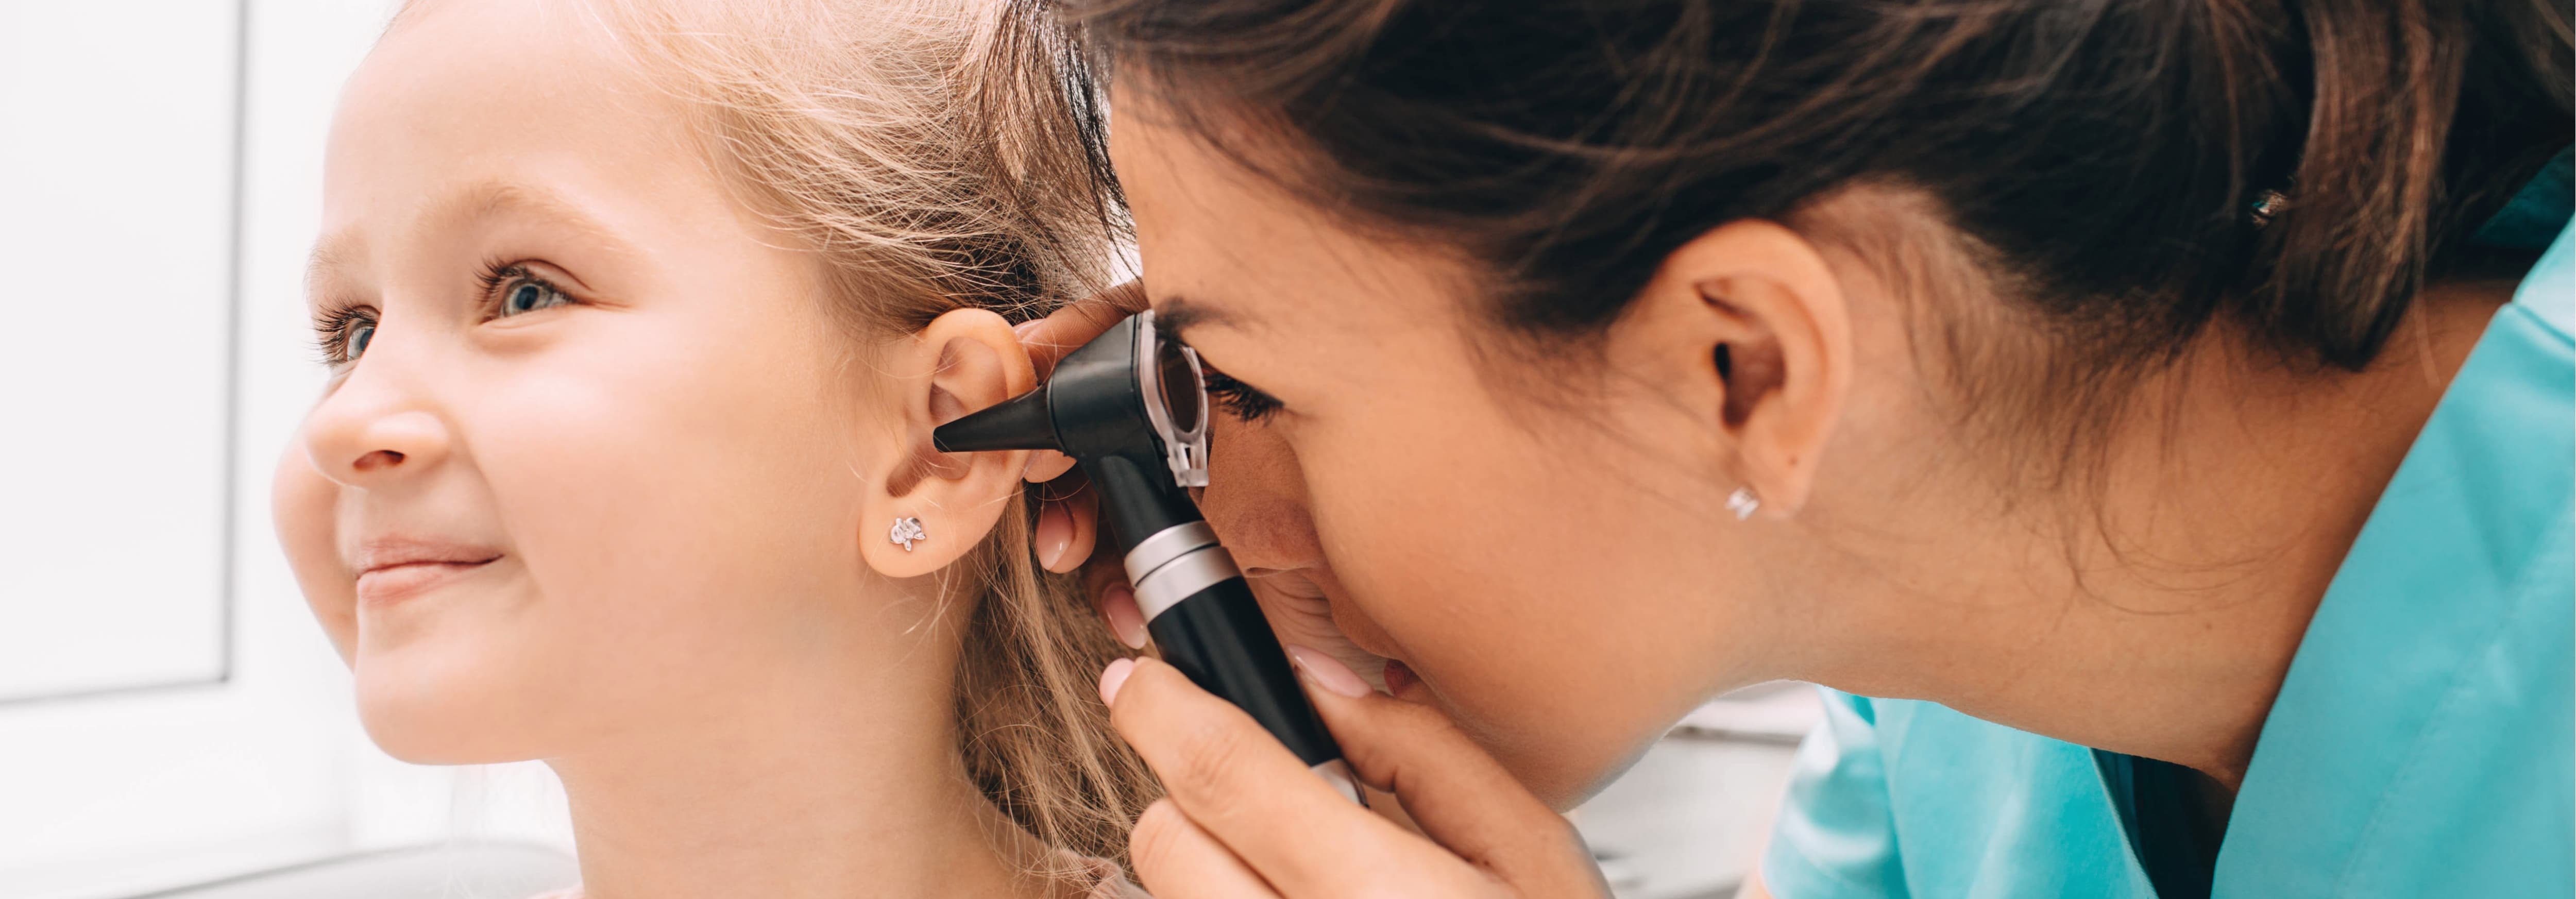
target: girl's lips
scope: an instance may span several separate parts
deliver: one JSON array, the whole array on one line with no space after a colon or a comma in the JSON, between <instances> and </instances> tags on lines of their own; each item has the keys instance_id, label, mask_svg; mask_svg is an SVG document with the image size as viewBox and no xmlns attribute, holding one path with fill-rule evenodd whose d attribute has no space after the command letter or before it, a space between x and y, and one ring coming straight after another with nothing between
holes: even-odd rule
<instances>
[{"instance_id":1,"label":"girl's lips","mask_svg":"<svg viewBox=\"0 0 2576 899\"><path fill-rule=\"evenodd\" d=\"M462 562L423 561L380 567L363 572L356 578L356 597L362 604L383 605L398 602L428 591L465 576L497 560L496 556L482 561Z\"/></svg>"}]
</instances>

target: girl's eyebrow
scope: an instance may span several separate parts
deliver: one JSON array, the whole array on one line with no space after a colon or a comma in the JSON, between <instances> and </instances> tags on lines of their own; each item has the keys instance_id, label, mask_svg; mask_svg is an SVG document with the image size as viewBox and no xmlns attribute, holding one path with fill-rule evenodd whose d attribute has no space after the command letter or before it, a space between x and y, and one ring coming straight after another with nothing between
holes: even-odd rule
<instances>
[{"instance_id":1,"label":"girl's eyebrow","mask_svg":"<svg viewBox=\"0 0 2576 899\"><path fill-rule=\"evenodd\" d=\"M435 226L449 226L467 224L511 214L523 214L547 219L570 228L583 238L625 247L626 243L610 229L586 212L581 204L561 193L544 187L497 180L483 182L452 194L423 220Z\"/></svg>"},{"instance_id":2,"label":"girl's eyebrow","mask_svg":"<svg viewBox=\"0 0 2576 899\"><path fill-rule=\"evenodd\" d=\"M541 218L607 250L631 258L636 255L631 244L562 193L543 187L501 180L490 180L476 183L447 195L418 221L430 228L455 228L510 214ZM307 264L306 281L308 295L362 256L363 242L353 228L329 234L317 242Z\"/></svg>"},{"instance_id":3,"label":"girl's eyebrow","mask_svg":"<svg viewBox=\"0 0 2576 899\"><path fill-rule=\"evenodd\" d=\"M361 253L362 242L353 230L343 230L326 236L318 241L308 259L304 277L305 291L308 298L317 297L321 286L334 280L339 272L353 265Z\"/></svg>"}]
</instances>

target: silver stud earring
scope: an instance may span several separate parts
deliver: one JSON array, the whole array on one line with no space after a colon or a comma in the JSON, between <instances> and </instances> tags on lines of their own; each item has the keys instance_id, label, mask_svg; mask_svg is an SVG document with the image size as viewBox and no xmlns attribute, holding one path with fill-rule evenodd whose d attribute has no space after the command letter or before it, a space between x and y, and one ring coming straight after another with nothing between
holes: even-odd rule
<instances>
[{"instance_id":1,"label":"silver stud earring","mask_svg":"<svg viewBox=\"0 0 2576 899\"><path fill-rule=\"evenodd\" d=\"M1746 520L1760 508L1760 500L1750 487L1739 487L1726 498L1726 505L1739 521Z\"/></svg>"},{"instance_id":2,"label":"silver stud earring","mask_svg":"<svg viewBox=\"0 0 2576 899\"><path fill-rule=\"evenodd\" d=\"M910 517L895 518L889 537L891 542L901 545L906 552L912 551L915 542L924 540L928 537L918 518Z\"/></svg>"}]
</instances>

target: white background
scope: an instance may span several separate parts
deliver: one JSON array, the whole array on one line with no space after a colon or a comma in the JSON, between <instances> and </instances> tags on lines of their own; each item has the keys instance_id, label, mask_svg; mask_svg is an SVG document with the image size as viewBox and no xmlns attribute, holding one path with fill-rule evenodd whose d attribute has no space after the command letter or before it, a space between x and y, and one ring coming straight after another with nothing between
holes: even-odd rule
<instances>
[{"instance_id":1,"label":"white background","mask_svg":"<svg viewBox=\"0 0 2576 899\"><path fill-rule=\"evenodd\" d=\"M376 752L356 726L347 673L308 614L276 549L266 505L270 470L321 380L303 306L300 271L316 227L323 137L340 84L370 46L392 7L378 0L187 0L0 0L0 329L0 700L0 754L0 898L111 897L360 849L473 837L529 838L569 847L558 791L541 765L431 770L398 764ZM237 166L235 99L247 100ZM223 656L227 591L231 605L229 674Z\"/></svg>"},{"instance_id":2,"label":"white background","mask_svg":"<svg viewBox=\"0 0 2576 899\"><path fill-rule=\"evenodd\" d=\"M0 552L0 702L219 679L223 674L225 522L236 89L235 10L230 3L172 1L128 22L98 6L18 2L0 8L0 154L11 174L0 178L0 293L10 299L0 350L0 419L14 435L0 479ZM150 55L150 66L120 64L137 51Z\"/></svg>"}]
</instances>

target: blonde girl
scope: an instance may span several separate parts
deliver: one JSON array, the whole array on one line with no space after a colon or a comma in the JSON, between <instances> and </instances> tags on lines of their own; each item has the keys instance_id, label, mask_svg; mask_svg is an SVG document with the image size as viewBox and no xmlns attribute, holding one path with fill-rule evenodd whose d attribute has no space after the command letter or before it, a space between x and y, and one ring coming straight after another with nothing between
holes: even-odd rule
<instances>
[{"instance_id":1,"label":"blonde girl","mask_svg":"<svg viewBox=\"0 0 2576 899\"><path fill-rule=\"evenodd\" d=\"M274 498L282 541L317 617L352 668L365 727L396 758L439 765L545 759L567 787L586 891L601 899L665 896L1120 896L1126 827L1156 787L1108 730L1089 678L1122 650L1065 581L1032 561L1020 454L943 459L928 448L934 425L1032 387L1036 374L1012 327L1105 282L1115 213L1076 92L1082 74L1012 8L969 0L747 2L424 0L407 5L347 87L328 146L323 234L312 257L309 298L331 381L280 464Z\"/></svg>"}]
</instances>

